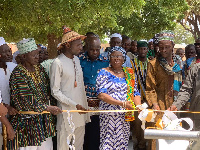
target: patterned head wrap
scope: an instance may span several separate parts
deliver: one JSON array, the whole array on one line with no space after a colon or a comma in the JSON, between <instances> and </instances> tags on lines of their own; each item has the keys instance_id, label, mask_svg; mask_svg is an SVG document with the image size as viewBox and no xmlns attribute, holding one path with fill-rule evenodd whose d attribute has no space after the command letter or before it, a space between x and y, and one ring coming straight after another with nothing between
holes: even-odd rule
<instances>
[{"instance_id":1,"label":"patterned head wrap","mask_svg":"<svg viewBox=\"0 0 200 150\"><path fill-rule=\"evenodd\" d=\"M112 48L108 51L108 55L110 58L110 56L114 51L118 51L122 53L124 57L125 60L126 56L126 52L124 48L117 46L113 47L110 47Z\"/></svg>"},{"instance_id":2,"label":"patterned head wrap","mask_svg":"<svg viewBox=\"0 0 200 150\"><path fill-rule=\"evenodd\" d=\"M159 41L165 40L168 40L174 42L174 33L170 30L166 30L162 31L159 35L159 39L158 37Z\"/></svg>"},{"instance_id":3,"label":"patterned head wrap","mask_svg":"<svg viewBox=\"0 0 200 150\"><path fill-rule=\"evenodd\" d=\"M20 55L21 54L29 53L30 52L38 49L34 39L33 38L29 38L27 39L23 38L23 40L21 40L21 41L17 43L17 47L19 51Z\"/></svg>"},{"instance_id":4,"label":"patterned head wrap","mask_svg":"<svg viewBox=\"0 0 200 150\"><path fill-rule=\"evenodd\" d=\"M61 45L65 45L65 44L73 41L79 39L83 40L87 37L86 36L78 34L77 32L73 31L69 28L65 26L63 26L63 35Z\"/></svg>"},{"instance_id":5,"label":"patterned head wrap","mask_svg":"<svg viewBox=\"0 0 200 150\"><path fill-rule=\"evenodd\" d=\"M138 41L137 44L138 49L140 47L147 47L148 49L148 45L146 41Z\"/></svg>"},{"instance_id":6,"label":"patterned head wrap","mask_svg":"<svg viewBox=\"0 0 200 150\"><path fill-rule=\"evenodd\" d=\"M3 44L7 44L6 43L3 37L0 37L0 46L5 45Z\"/></svg>"}]
</instances>

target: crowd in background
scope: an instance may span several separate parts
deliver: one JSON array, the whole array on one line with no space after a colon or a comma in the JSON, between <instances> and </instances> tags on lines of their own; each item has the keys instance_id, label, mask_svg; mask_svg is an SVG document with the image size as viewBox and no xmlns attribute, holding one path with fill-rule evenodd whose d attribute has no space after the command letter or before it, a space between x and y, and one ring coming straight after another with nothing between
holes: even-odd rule
<instances>
[{"instance_id":1,"label":"crowd in background","mask_svg":"<svg viewBox=\"0 0 200 150\"><path fill-rule=\"evenodd\" d=\"M110 36L110 47L107 47L101 54L101 41L98 35L92 32L81 35L64 26L63 31L62 41L57 47L57 57L53 59L48 59L48 52L46 47L40 44L36 44L34 38L23 39L17 43L18 50L13 55L11 49L7 44L3 37L0 38L0 103L0 122L6 126L7 136L7 146L8 150L69 150L73 144L77 150L127 150L129 140L133 140L133 150L156 150L156 140L144 140L144 132L141 128L141 122L138 118L138 112L133 113L117 112L117 110L134 110L143 103L147 103L149 108L157 110L184 110L199 111L200 80L200 72L199 68L200 56L200 38L185 47L185 49L178 49L174 52L174 33L167 30L163 31L148 41L143 40L139 41L133 40L127 36L115 33ZM71 136L71 128L69 122L68 114L61 110L81 110L84 112L76 113L72 113L72 121L75 127L74 133L75 137ZM200 130L200 122L199 115L191 115L195 126L195 130ZM116 112L100 113L101 112L85 113L84 110L116 110ZM0 134L0 144L3 145L3 136ZM160 113L156 119L161 118L163 113ZM48 111L50 113L40 114L44 111ZM28 114L21 113L25 111L31 112ZM153 122L147 126L154 126ZM39 114L32 113L37 111ZM184 57L187 59L183 62Z\"/></svg>"}]
</instances>

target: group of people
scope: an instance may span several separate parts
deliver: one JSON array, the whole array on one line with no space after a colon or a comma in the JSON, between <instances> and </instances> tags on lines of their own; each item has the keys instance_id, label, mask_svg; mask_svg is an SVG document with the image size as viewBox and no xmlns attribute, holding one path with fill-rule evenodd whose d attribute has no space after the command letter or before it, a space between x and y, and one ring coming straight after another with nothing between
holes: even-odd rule
<instances>
[{"instance_id":1,"label":"group of people","mask_svg":"<svg viewBox=\"0 0 200 150\"><path fill-rule=\"evenodd\" d=\"M46 47L35 43L34 38L23 39L17 43L18 51L13 54L10 48L1 36L0 41L0 120L6 127L8 141L7 142L7 150L68 150L73 143L77 150L128 150L128 140L133 140L134 144L133 150L157 149L155 141L146 141L144 138L144 132L141 128L141 122L138 118L138 112L119 112L119 110L134 110L139 108L137 106L145 102L151 108L158 110L183 110L199 111L199 80L200 39L197 39L195 43L188 45L185 49L186 61L182 61L182 54L184 50L178 50L175 55L173 50L174 46L174 35L172 31L162 31L159 35L158 39L152 39L147 42L132 40L127 36L115 33L110 36L110 47L107 47L103 53L100 52L101 48L101 42L99 36L92 32L88 32L85 36L81 35L65 26L63 26L63 34L61 43L57 47L58 56L53 59L48 59L48 53ZM63 110L83 110L78 113L72 113L72 121L75 127L74 133L75 137L70 136L71 130L68 113L63 112ZM200 120L196 114L192 116L195 126L195 130L199 130ZM112 112L99 112L94 110L112 110ZM0 147L4 138L0 134ZM91 110L91 113L85 113L86 110ZM41 113L45 111L50 113ZM156 117L162 117L161 114ZM82 43L84 40L84 47Z\"/></svg>"}]
</instances>

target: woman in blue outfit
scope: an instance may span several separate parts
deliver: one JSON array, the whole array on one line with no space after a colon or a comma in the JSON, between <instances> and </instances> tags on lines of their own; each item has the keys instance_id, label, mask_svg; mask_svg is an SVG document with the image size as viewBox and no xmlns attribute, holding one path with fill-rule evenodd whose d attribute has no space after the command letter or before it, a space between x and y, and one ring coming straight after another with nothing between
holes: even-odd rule
<instances>
[{"instance_id":1,"label":"woman in blue outfit","mask_svg":"<svg viewBox=\"0 0 200 150\"><path fill-rule=\"evenodd\" d=\"M136 105L141 104L140 94L137 88L137 83L135 80L135 76L131 68L123 67L122 66L125 61L125 55L126 53L124 49L120 47L112 47L109 53L110 63L110 67L105 68L101 69L97 77L97 94L100 101L101 99L99 109L102 110L117 110L134 109ZM100 145L99 150L128 150L128 144L130 129L130 123L124 120L126 115L124 112L112 112L108 113L100 113ZM131 103L130 99L135 103Z\"/></svg>"}]
</instances>

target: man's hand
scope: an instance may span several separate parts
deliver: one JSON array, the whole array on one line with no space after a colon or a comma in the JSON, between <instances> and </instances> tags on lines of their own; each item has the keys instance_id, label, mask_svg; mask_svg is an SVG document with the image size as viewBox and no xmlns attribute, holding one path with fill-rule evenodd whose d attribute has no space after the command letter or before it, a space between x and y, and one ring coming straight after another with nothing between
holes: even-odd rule
<instances>
[{"instance_id":1,"label":"man's hand","mask_svg":"<svg viewBox=\"0 0 200 150\"><path fill-rule=\"evenodd\" d=\"M156 110L160 110L160 108L158 104L156 103L154 104L153 105L153 109Z\"/></svg>"},{"instance_id":2,"label":"man's hand","mask_svg":"<svg viewBox=\"0 0 200 150\"><path fill-rule=\"evenodd\" d=\"M9 105L6 106L8 110L8 114L11 115L15 115L19 113L16 109Z\"/></svg>"},{"instance_id":3,"label":"man's hand","mask_svg":"<svg viewBox=\"0 0 200 150\"><path fill-rule=\"evenodd\" d=\"M55 106L48 106L47 111L48 111L54 115L58 115L58 114L62 113L62 111L59 107Z\"/></svg>"},{"instance_id":4,"label":"man's hand","mask_svg":"<svg viewBox=\"0 0 200 150\"><path fill-rule=\"evenodd\" d=\"M8 110L1 102L0 104L0 116L6 116L8 112Z\"/></svg>"},{"instance_id":5,"label":"man's hand","mask_svg":"<svg viewBox=\"0 0 200 150\"><path fill-rule=\"evenodd\" d=\"M167 110L172 111L177 111L177 107L174 105L170 106Z\"/></svg>"},{"instance_id":6,"label":"man's hand","mask_svg":"<svg viewBox=\"0 0 200 150\"><path fill-rule=\"evenodd\" d=\"M7 134L9 140L13 140L15 136L15 133L11 125L7 125L9 126L6 126Z\"/></svg>"},{"instance_id":7,"label":"man's hand","mask_svg":"<svg viewBox=\"0 0 200 150\"><path fill-rule=\"evenodd\" d=\"M81 105L77 104L76 106L77 110L79 110L88 111ZM81 112L78 114L85 114L87 113Z\"/></svg>"}]
</instances>

